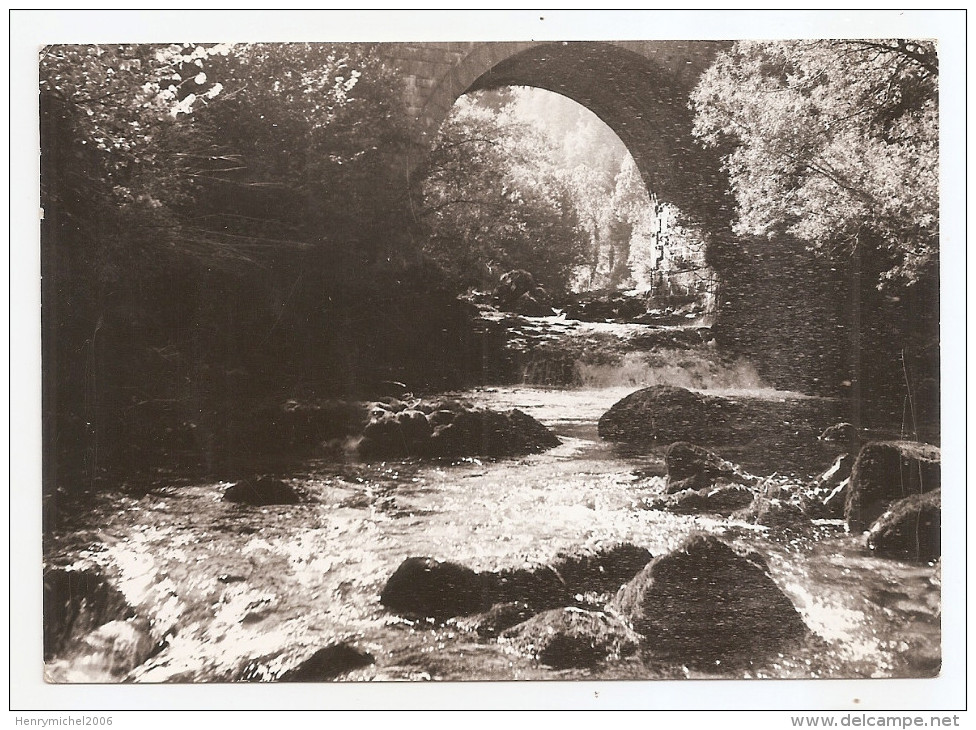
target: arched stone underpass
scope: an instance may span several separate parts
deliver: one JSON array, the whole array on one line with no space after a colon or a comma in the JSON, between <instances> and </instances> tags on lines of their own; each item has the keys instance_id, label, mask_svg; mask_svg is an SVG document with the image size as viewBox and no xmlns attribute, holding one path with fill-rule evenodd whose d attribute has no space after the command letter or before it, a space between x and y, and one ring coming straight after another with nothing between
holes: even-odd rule
<instances>
[{"instance_id":1,"label":"arched stone underpass","mask_svg":"<svg viewBox=\"0 0 976 730\"><path fill-rule=\"evenodd\" d=\"M692 136L692 112L687 99L698 78L724 44L718 42L646 41L638 42L550 42L397 44L382 47L385 58L401 72L408 111L417 121L418 151L424 154L457 98L469 92L506 86L530 86L561 94L591 110L616 133L631 153L651 193L682 210L709 229L727 229L730 212L728 180L714 151L704 149Z\"/></svg>"},{"instance_id":2,"label":"arched stone underpass","mask_svg":"<svg viewBox=\"0 0 976 730\"><path fill-rule=\"evenodd\" d=\"M585 42L408 43L383 45L379 51L403 80L404 100L410 115L416 122L416 153L408 165L413 169L432 146L434 137L458 97L469 92L508 86L530 86L561 94L591 110L616 133L633 157L651 194L675 206L700 229L707 243L707 261L720 274L718 339L735 352L751 357L770 380L783 387L823 393L844 393L851 382L856 383L857 344L850 335L851 282L838 272L822 270L798 241L744 241L732 233L733 201L719 150L704 148L693 134L693 113L688 99L698 80L728 41L651 41Z\"/></svg>"}]
</instances>

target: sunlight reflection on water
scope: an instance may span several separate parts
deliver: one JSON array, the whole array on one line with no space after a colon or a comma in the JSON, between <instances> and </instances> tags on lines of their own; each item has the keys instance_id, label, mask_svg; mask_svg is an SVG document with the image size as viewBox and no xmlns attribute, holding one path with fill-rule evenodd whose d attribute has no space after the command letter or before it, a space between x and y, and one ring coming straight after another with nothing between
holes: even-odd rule
<instances>
[{"instance_id":1,"label":"sunlight reflection on water","mask_svg":"<svg viewBox=\"0 0 976 730\"><path fill-rule=\"evenodd\" d=\"M133 681L226 681L245 677L270 679L331 641L351 640L378 658L375 666L352 673L348 679L550 679L557 675L501 643L485 642L457 628L425 626L393 619L377 602L384 583L404 558L413 555L453 560L480 571L547 565L559 554L631 541L656 555L675 549L691 531L718 533L769 556L772 573L828 648L806 649L767 665L721 669L707 676L847 677L916 675L929 671L939 654L938 589L931 584L931 568L880 560L864 552L857 539L831 527L826 543L812 537L784 542L766 530L706 516L682 516L640 507L663 489L661 452L622 457L596 435L596 419L633 388L570 389L511 387L482 389L462 394L476 403L498 409L519 407L555 429L563 443L547 453L506 460L471 459L431 463L414 460L368 464L312 462L288 478L314 498L309 504L255 509L228 504L219 498L226 484L202 483L145 496L127 511L108 504L90 519L110 523L117 540L104 550L85 554L118 577L121 590L142 615L151 616L153 637L162 643L160 652L128 676ZM698 676L693 672L634 659L618 664L558 673L559 678L638 678ZM780 399L794 396L770 390L739 390L735 394ZM84 661L63 677L85 677Z\"/></svg>"}]
</instances>

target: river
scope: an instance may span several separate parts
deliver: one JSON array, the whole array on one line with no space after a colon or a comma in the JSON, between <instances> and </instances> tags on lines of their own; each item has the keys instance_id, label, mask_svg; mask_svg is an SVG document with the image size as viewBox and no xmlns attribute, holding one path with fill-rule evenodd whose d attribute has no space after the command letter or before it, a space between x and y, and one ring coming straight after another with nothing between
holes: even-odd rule
<instances>
[{"instance_id":1,"label":"river","mask_svg":"<svg viewBox=\"0 0 976 730\"><path fill-rule=\"evenodd\" d=\"M932 676L941 661L939 565L905 563L875 557L838 522L822 521L801 532L780 533L718 517L682 515L646 508L663 483L663 448L637 454L614 448L597 436L597 420L612 404L635 389L634 384L576 388L500 387L455 394L496 409L520 408L553 429L562 445L544 453L516 459L408 460L366 463L352 459L305 461L287 476L312 498L309 503L256 508L227 503L220 497L229 484L173 475L140 492L103 492L90 510L67 521L46 543L46 563L100 568L148 622L156 650L136 667L121 665L115 648L68 653L46 664L50 682L203 682L274 679L321 647L344 641L372 655L374 663L342 675L347 681L717 678L835 678ZM632 657L586 669L553 670L518 652L506 641L481 638L460 620L437 625L406 620L385 610L378 599L386 581L407 556L426 556L458 562L480 571L547 565L559 555L629 541L657 555L675 548L692 532L708 532L759 551L767 558L774 579L792 600L817 639L788 655L705 669ZM722 382L724 394L800 402L803 396L773 391L750 380L737 390L734 382Z\"/></svg>"}]
</instances>

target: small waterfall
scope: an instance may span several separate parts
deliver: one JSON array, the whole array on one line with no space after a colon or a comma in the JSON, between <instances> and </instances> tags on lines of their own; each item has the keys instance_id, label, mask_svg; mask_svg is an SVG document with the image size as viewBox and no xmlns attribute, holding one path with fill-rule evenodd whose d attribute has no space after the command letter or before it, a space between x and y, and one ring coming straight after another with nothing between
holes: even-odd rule
<instances>
[{"instance_id":1,"label":"small waterfall","mask_svg":"<svg viewBox=\"0 0 976 730\"><path fill-rule=\"evenodd\" d=\"M594 363L583 360L575 364L579 386L591 388L624 387L647 387L657 385L668 385L696 390L767 390L771 387L764 382L753 365L745 360L726 361L717 356L714 351L706 346L694 349L664 350L625 353L616 363Z\"/></svg>"},{"instance_id":2,"label":"small waterfall","mask_svg":"<svg viewBox=\"0 0 976 730\"><path fill-rule=\"evenodd\" d=\"M650 325L615 322L582 322L556 317L543 318L518 318L505 324L506 357L509 364L510 382L531 386L601 389L610 388L638 388L659 385L668 385L696 390L771 392L775 389L760 377L758 370L751 362L726 356L717 348L709 326L699 321L678 325ZM498 382L506 382L503 375Z\"/></svg>"}]
</instances>

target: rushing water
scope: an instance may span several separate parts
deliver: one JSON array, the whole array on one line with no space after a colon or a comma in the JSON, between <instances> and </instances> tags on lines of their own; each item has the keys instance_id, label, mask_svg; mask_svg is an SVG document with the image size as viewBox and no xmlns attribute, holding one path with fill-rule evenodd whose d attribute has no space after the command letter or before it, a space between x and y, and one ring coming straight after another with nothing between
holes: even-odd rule
<instances>
[{"instance_id":1,"label":"rushing water","mask_svg":"<svg viewBox=\"0 0 976 730\"><path fill-rule=\"evenodd\" d=\"M677 678L694 676L835 678L929 676L938 671L940 652L940 610L937 566L878 559L837 523L822 523L801 533L769 534L761 528L706 516L680 516L643 507L662 487L662 450L636 455L617 451L597 437L596 419L634 388L619 387L564 390L523 387L488 389L465 394L474 401L498 409L518 407L550 426L561 437L561 447L521 459L444 462L307 462L287 476L313 498L309 504L256 508L221 501L226 484L177 479L163 480L146 493L103 494L93 508L51 537L47 553L49 564L101 567L149 624L156 651L130 669L111 656L118 646L65 654L47 665L50 681L194 682L273 679L327 644L345 640L372 654L376 663L343 676L348 680L500 680ZM506 641L483 639L458 620L438 626L405 620L384 610L378 597L387 579L407 556L432 556L486 571L549 564L558 554L626 541L643 546L656 555L674 548L693 531L710 532L758 550L767 557L773 576L819 638L789 655L705 669L632 658L587 669L555 671L519 654ZM749 397L786 398L790 395L751 390Z\"/></svg>"}]
</instances>

